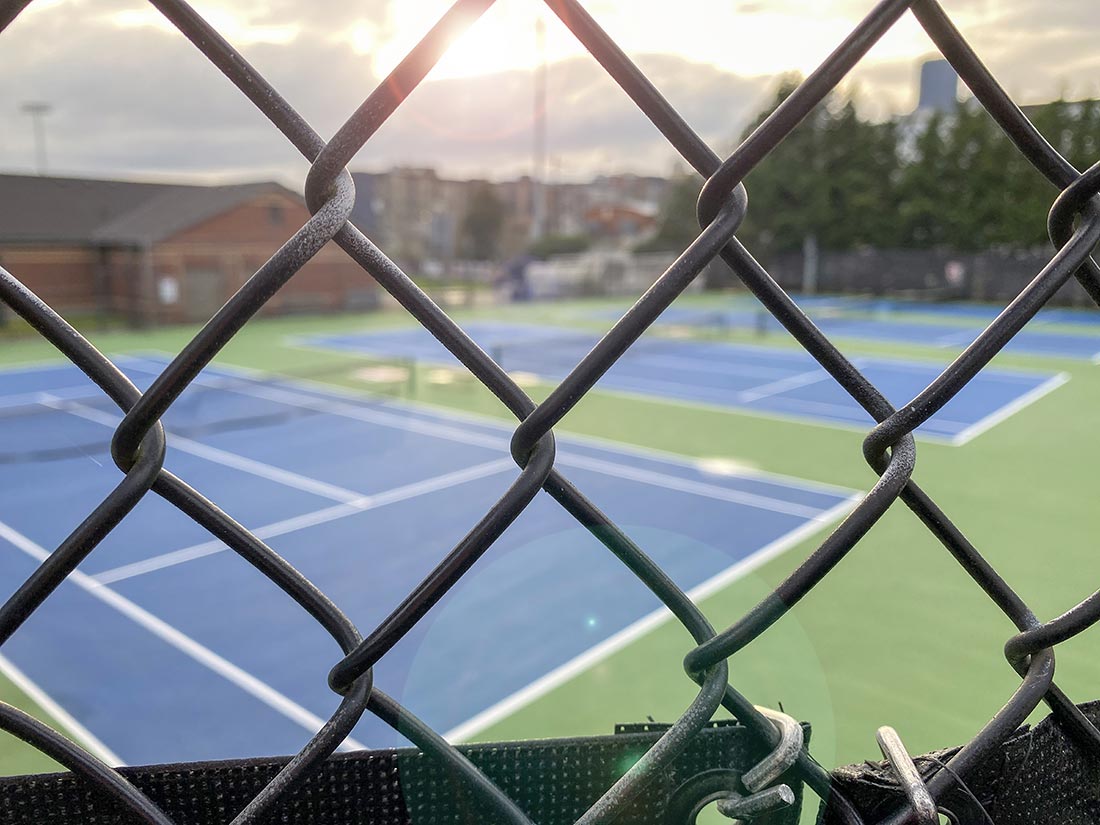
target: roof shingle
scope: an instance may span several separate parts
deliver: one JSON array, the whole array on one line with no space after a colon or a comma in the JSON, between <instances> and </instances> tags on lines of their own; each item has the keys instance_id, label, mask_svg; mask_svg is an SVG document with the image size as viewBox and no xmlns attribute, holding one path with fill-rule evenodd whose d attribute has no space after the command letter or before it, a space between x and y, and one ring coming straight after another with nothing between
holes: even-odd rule
<instances>
[{"instance_id":1,"label":"roof shingle","mask_svg":"<svg viewBox=\"0 0 1100 825\"><path fill-rule=\"evenodd\" d=\"M261 194L278 193L299 197L290 190L274 182L218 186L201 186L87 179L13 175L0 175L0 243L73 243L103 245L140 245L162 240Z\"/></svg>"}]
</instances>

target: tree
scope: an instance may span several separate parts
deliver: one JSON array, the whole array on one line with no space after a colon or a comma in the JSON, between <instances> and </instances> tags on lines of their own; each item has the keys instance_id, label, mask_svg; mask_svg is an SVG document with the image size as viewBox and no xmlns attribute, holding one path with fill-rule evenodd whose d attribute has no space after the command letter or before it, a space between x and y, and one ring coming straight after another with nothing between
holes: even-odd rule
<instances>
[{"instance_id":1,"label":"tree","mask_svg":"<svg viewBox=\"0 0 1100 825\"><path fill-rule=\"evenodd\" d=\"M915 157L901 168L898 185L898 204L896 212L899 224L900 241L903 246L928 247L941 245L945 242L944 207L943 189L952 172L945 134L949 125L941 114L933 113L916 137L913 149Z\"/></svg>"},{"instance_id":2,"label":"tree","mask_svg":"<svg viewBox=\"0 0 1100 825\"><path fill-rule=\"evenodd\" d=\"M1047 244L1046 215L1058 191L1029 162L982 107L963 104L952 115L932 117L915 139L914 154L902 166L898 195L902 245L917 247L942 246L960 250L984 250L992 247L1027 248ZM1081 169L1091 163L1100 144L1100 101L1055 102L1031 108L1029 114L1037 127L1058 151Z\"/></svg>"},{"instance_id":3,"label":"tree","mask_svg":"<svg viewBox=\"0 0 1100 825\"><path fill-rule=\"evenodd\" d=\"M497 256L502 227L506 212L505 204L498 198L490 184L485 183L478 186L471 195L461 226L463 252L472 260L485 261L494 260Z\"/></svg>"},{"instance_id":4,"label":"tree","mask_svg":"<svg viewBox=\"0 0 1100 825\"><path fill-rule=\"evenodd\" d=\"M770 253L800 248L806 236L819 233L827 218L828 204L825 182L824 129L835 94L830 94L748 174L744 182L749 195L748 213L739 234L754 252L766 256ZM742 134L743 141L777 108L792 94L801 82L801 76L791 74L781 78L773 99Z\"/></svg>"},{"instance_id":5,"label":"tree","mask_svg":"<svg viewBox=\"0 0 1100 825\"><path fill-rule=\"evenodd\" d=\"M962 104L953 112L878 123L861 118L856 100L832 92L747 174L748 212L737 236L760 258L802 248L809 241L827 250L845 250L866 246L984 250L992 247L1027 248L1046 243L1046 215L1057 192L1030 163L979 104ZM1034 124L1056 149L1082 170L1100 157L1100 101L1059 101L1028 109ZM682 250L699 233L694 207L702 184L696 177L684 177L673 182L661 212L656 236L645 244L645 249ZM795 91L802 79L793 75L782 78L770 102L742 135L742 141Z\"/></svg>"},{"instance_id":6,"label":"tree","mask_svg":"<svg viewBox=\"0 0 1100 825\"><path fill-rule=\"evenodd\" d=\"M528 249L528 254L537 259L544 259L552 256L574 254L586 251L592 246L592 239L586 234L548 234L532 242Z\"/></svg>"},{"instance_id":7,"label":"tree","mask_svg":"<svg viewBox=\"0 0 1100 825\"><path fill-rule=\"evenodd\" d=\"M750 197L749 211L739 235L756 248L780 249L800 244L813 215L821 210L821 193L813 184L820 180L816 122L820 119L824 106L819 108L807 118L809 126L804 123L775 148L749 175L746 181ZM696 205L703 183L696 175L684 175L675 179L670 186L658 220L658 229L654 236L639 247L639 251L678 251L684 249L700 232L696 214ZM771 103L745 131L742 137L746 137L802 82L798 75L787 75L782 78Z\"/></svg>"},{"instance_id":8,"label":"tree","mask_svg":"<svg viewBox=\"0 0 1100 825\"><path fill-rule=\"evenodd\" d=\"M745 182L749 195L749 210L740 236L763 254L799 249L809 237L827 249L846 249L869 244L893 244L897 218L892 214L898 167L896 128L892 123L873 123L860 117L854 98L844 99L836 92L829 95L746 176ZM746 137L795 91L802 79L790 75L782 80L771 104L758 117L742 137Z\"/></svg>"}]
</instances>

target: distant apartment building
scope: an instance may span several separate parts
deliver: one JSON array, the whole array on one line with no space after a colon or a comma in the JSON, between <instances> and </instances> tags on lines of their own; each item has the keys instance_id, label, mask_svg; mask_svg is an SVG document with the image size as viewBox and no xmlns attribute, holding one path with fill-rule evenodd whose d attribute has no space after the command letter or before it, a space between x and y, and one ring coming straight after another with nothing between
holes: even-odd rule
<instances>
[{"instance_id":1,"label":"distant apartment building","mask_svg":"<svg viewBox=\"0 0 1100 825\"><path fill-rule=\"evenodd\" d=\"M958 104L958 90L959 78L953 66L945 59L931 59L920 63L918 102L916 109L920 111L938 111L942 113L953 111Z\"/></svg>"},{"instance_id":2,"label":"distant apartment building","mask_svg":"<svg viewBox=\"0 0 1100 825\"><path fill-rule=\"evenodd\" d=\"M301 196L274 182L222 186L197 186L0 174L0 264L53 307L68 315L93 314L123 317L136 324L207 320L310 216ZM263 313L347 309L370 305L378 299L377 285L341 250L330 243L264 306Z\"/></svg>"},{"instance_id":3,"label":"distant apartment building","mask_svg":"<svg viewBox=\"0 0 1100 825\"><path fill-rule=\"evenodd\" d=\"M950 63L943 59L931 59L919 63L918 103L912 112L897 119L897 139L901 157L910 159L914 156L917 139L927 130L929 124L935 117L950 118L959 105L958 96L959 79Z\"/></svg>"},{"instance_id":4,"label":"distant apartment building","mask_svg":"<svg viewBox=\"0 0 1100 825\"><path fill-rule=\"evenodd\" d=\"M474 191L487 186L502 205L504 217L500 225L497 259L504 260L523 253L533 242L537 199L542 198L542 235L586 235L597 245L619 246L640 240L653 229L658 210L667 190L668 180L659 177L632 175L600 176L589 182L538 183L527 176L499 183L481 179L457 180L442 178L431 168L400 167L384 172L353 172L357 198L351 220L391 258L412 274L437 275L467 257L462 230Z\"/></svg>"}]
</instances>

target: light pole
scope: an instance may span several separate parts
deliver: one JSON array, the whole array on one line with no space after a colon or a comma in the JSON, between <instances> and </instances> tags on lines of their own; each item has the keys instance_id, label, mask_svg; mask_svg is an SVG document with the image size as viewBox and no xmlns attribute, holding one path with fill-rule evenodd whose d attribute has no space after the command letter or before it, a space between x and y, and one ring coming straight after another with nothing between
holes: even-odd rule
<instances>
[{"instance_id":1,"label":"light pole","mask_svg":"<svg viewBox=\"0 0 1100 825\"><path fill-rule=\"evenodd\" d=\"M44 117L50 113L53 108L51 104L39 101L31 101L22 104L21 111L30 116L33 128L35 147L36 171L38 175L45 175L48 169Z\"/></svg>"},{"instance_id":2,"label":"light pole","mask_svg":"<svg viewBox=\"0 0 1100 825\"><path fill-rule=\"evenodd\" d=\"M546 176L547 64L545 42L545 23L541 16L535 20L535 35L538 60L534 73L533 152L532 176L533 200L532 208L531 240L539 240L546 232L547 209Z\"/></svg>"}]
</instances>

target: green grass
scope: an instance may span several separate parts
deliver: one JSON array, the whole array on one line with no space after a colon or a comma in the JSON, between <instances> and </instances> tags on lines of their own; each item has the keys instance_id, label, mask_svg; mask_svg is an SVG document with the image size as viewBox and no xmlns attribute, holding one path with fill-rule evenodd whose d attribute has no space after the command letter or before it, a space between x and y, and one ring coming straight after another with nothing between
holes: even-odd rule
<instances>
[{"instance_id":1,"label":"green grass","mask_svg":"<svg viewBox=\"0 0 1100 825\"><path fill-rule=\"evenodd\" d=\"M0 732L0 775L8 775L54 771L58 769L54 762L37 750L8 734ZM22 690L4 677L0 675L0 701L15 706L61 730L57 723Z\"/></svg>"},{"instance_id":2,"label":"green grass","mask_svg":"<svg viewBox=\"0 0 1100 825\"><path fill-rule=\"evenodd\" d=\"M899 502L837 569L784 619L731 661L731 681L756 703L782 707L814 725L813 752L826 766L875 758L874 730L881 724L895 725L913 753L964 742L1003 704L1019 681L1000 653L1013 628L920 523ZM1001 355L998 365L1070 373L1069 383L961 448L919 441L916 478L1042 618L1056 616L1090 593L1100 579L1093 483L1100 452L1094 421L1100 401L1097 367L1083 362ZM598 392L586 397L559 428L696 457L730 459L769 471L866 490L876 479L860 455L861 433ZM692 643L680 626L670 622L481 734L480 739L607 733L616 721L673 720L692 699L693 687L679 664ZM348 357L292 349L283 342L286 334L343 330L408 323L402 313L361 316L273 319L253 323L226 347L222 359L236 365L293 372L328 366L327 380L362 390L365 385L344 370ZM811 551L820 534L707 600L702 606L712 622L721 627L735 620ZM501 404L473 381L433 385L425 368L418 368L413 393L416 401L501 417L507 415ZM1059 646L1058 682L1078 702L1096 698L1100 658L1090 654L1088 637ZM106 351L178 350L195 330L177 327L138 335L111 331L90 337ZM568 323L578 310L617 305L593 300L579 305L482 310L459 315ZM944 350L842 341L845 352L944 361ZM45 761L27 748L0 738L0 772L42 770ZM37 340L6 341L0 363L32 362L48 357L49 349ZM0 683L0 696L26 708L26 698ZM773 335L768 344L792 345Z\"/></svg>"}]
</instances>

